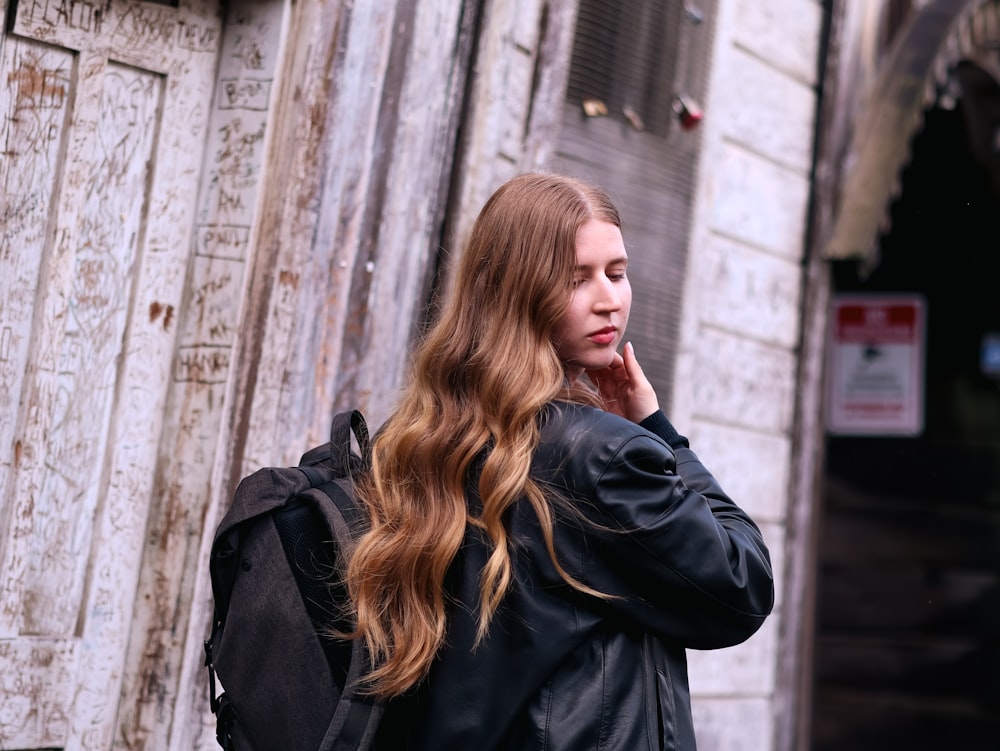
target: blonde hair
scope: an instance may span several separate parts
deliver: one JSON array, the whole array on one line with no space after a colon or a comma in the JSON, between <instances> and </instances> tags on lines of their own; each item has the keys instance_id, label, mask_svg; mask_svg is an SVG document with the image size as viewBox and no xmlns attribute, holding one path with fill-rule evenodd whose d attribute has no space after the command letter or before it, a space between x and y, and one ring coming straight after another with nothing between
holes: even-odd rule
<instances>
[{"instance_id":1,"label":"blonde hair","mask_svg":"<svg viewBox=\"0 0 1000 751\"><path fill-rule=\"evenodd\" d=\"M606 193L583 181L558 175L524 174L507 182L486 202L474 225L459 264L453 295L415 351L411 379L397 408L374 441L371 473L358 486L371 526L351 555L346 580L357 619L356 637L366 640L376 666L367 688L379 696L399 695L423 679L445 638L447 622L444 579L470 524L481 529L492 548L481 575L478 639L482 639L511 582L512 571L504 513L517 499L526 498L538 516L550 557L564 579L579 590L590 591L564 571L554 556L551 502L529 475L531 459L538 442L538 416L544 405L557 398L597 403L594 393L569 385L551 338L571 299L577 230L591 218L621 226L618 212ZM483 511L471 514L466 495L473 461L489 448L477 485Z\"/></svg>"}]
</instances>

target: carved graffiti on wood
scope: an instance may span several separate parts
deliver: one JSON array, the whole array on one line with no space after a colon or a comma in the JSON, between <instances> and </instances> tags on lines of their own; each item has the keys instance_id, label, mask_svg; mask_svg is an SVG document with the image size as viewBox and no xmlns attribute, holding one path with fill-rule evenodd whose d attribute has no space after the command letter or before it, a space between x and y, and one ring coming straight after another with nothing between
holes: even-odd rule
<instances>
[{"instance_id":1,"label":"carved graffiti on wood","mask_svg":"<svg viewBox=\"0 0 1000 751\"><path fill-rule=\"evenodd\" d=\"M220 27L214 2L197 0L200 11L134 1L36 0L9 5L11 31L0 40L0 327L0 445L14 449L0 456L0 748L69 747L107 751L114 736L137 580L159 444L190 247L205 125L213 91Z\"/></svg>"},{"instance_id":2,"label":"carved graffiti on wood","mask_svg":"<svg viewBox=\"0 0 1000 751\"><path fill-rule=\"evenodd\" d=\"M134 199L143 194L152 153L153 116L159 93L158 81L132 69L109 70L104 78L92 164L83 192L84 205L77 228L67 295L52 299L51 318L63 322L55 373L37 372L37 384L48 383L38 391L41 423L48 426L37 464L22 466L19 475L38 489L34 496L35 528L24 593L24 628L31 633L71 633L76 622L91 541L90 521L98 501L99 475L120 352L130 302L128 292L144 211L143 203Z\"/></svg>"},{"instance_id":3,"label":"carved graffiti on wood","mask_svg":"<svg viewBox=\"0 0 1000 751\"><path fill-rule=\"evenodd\" d=\"M211 496L213 468L226 408L226 392L243 299L248 254L252 245L268 135L268 120L282 27L280 3L250 2L231 8L222 42L218 83L208 125L204 167L193 233L189 242L192 253L184 304L178 317L178 348L173 361L163 455L167 461L159 468L158 492L151 511L144 566L139 585L143 605L136 615L127 672L138 677L123 698L122 731L129 747L142 747L172 732L189 732L191 728L172 728L172 712L177 701L178 677L188 667L181 663L186 651L177 643L190 618L202 536L212 532L202 526Z\"/></svg>"},{"instance_id":4,"label":"carved graffiti on wood","mask_svg":"<svg viewBox=\"0 0 1000 751\"><path fill-rule=\"evenodd\" d=\"M61 745L66 734L68 719L65 709L76 674L77 656L75 643L31 636L17 641L0 640L0 663L6 667L0 675L0 694L4 702L0 723L0 748L16 748Z\"/></svg>"},{"instance_id":5,"label":"carved graffiti on wood","mask_svg":"<svg viewBox=\"0 0 1000 751\"><path fill-rule=\"evenodd\" d=\"M40 40L51 41L69 49L84 50L104 45L111 48L119 61L142 66L149 71L166 72L171 63L171 55L164 55L162 50L214 54L219 45L220 30L216 20L209 15L201 16L194 12L181 13L175 8L148 2L100 0L34 0L18 4L13 28L16 33Z\"/></svg>"},{"instance_id":6,"label":"carved graffiti on wood","mask_svg":"<svg viewBox=\"0 0 1000 751\"><path fill-rule=\"evenodd\" d=\"M6 104L0 123L4 156L0 161L0 185L3 192L4 219L0 241L0 329L4 343L0 355L0 445L9 446L15 443L16 420L31 343L31 329L37 285L41 273L54 180L53 174L62 140L72 60L69 55L26 40L0 47L0 84ZM28 565L27 545L34 528L34 495L39 478L33 475L22 480L20 493L15 497L13 457L1 456L0 461L0 534L6 534L0 571L0 638L16 635L21 629L22 610L19 602L23 578ZM40 457L35 445L19 441L18 463L36 467ZM42 414L36 407L32 415Z\"/></svg>"}]
</instances>

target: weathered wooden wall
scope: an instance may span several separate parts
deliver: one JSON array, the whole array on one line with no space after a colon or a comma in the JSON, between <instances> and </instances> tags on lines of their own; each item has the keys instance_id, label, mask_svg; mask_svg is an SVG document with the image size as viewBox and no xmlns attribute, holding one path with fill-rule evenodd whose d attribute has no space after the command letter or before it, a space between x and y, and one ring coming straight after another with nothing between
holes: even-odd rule
<instances>
[{"instance_id":1,"label":"weathered wooden wall","mask_svg":"<svg viewBox=\"0 0 1000 751\"><path fill-rule=\"evenodd\" d=\"M200 648L211 621L206 560L212 532L236 479L261 464L289 464L323 435L335 408L361 405L378 424L394 403L412 337L424 310L447 224L455 228L507 175L540 161L559 107L545 92L559 89L572 27L572 2L401 1L396 3L265 0L229 4L225 18L210 0L188 0L178 9L126 0L68 3L21 3L0 48L3 232L0 248L0 558L0 748L173 749L214 748Z\"/></svg>"},{"instance_id":2,"label":"weathered wooden wall","mask_svg":"<svg viewBox=\"0 0 1000 751\"><path fill-rule=\"evenodd\" d=\"M435 258L443 194L448 183L475 14L465 3L304 3L293 9L289 19L293 49L284 68L285 88L274 108L275 145L269 157L270 172L261 207L262 228L234 355L232 399L217 456L211 503L203 529L212 529L236 479L260 464L294 464L303 450L323 437L335 407L362 406L376 423L392 403L416 318L420 313ZM199 651L209 623L210 597L206 565L209 539L204 536L200 548L186 642L171 748L214 747ZM157 670L166 682L175 674L168 663Z\"/></svg>"},{"instance_id":3,"label":"weathered wooden wall","mask_svg":"<svg viewBox=\"0 0 1000 751\"><path fill-rule=\"evenodd\" d=\"M422 1L391 4L308 3L292 10L289 35L296 42L284 69L288 85L273 109L279 114L261 211L261 232L236 347L228 423L222 426L205 529L212 529L236 479L262 464L293 464L304 449L324 438L333 411L360 405L375 426L389 413L401 383L410 344L422 318L436 267L443 243L453 250L448 227L460 226L502 179L541 160L549 132L558 125L558 109L547 92L560 89L572 26L572 2L479 3ZM214 748L200 653L209 618L207 536L202 538L187 639L171 748ZM163 664L156 673L169 678L175 666Z\"/></svg>"},{"instance_id":4,"label":"weathered wooden wall","mask_svg":"<svg viewBox=\"0 0 1000 751\"><path fill-rule=\"evenodd\" d=\"M186 276L198 174L214 82L221 26L214 1L187 2L181 9L124 1L112 3L21 2L0 44L0 187L4 217L0 247L0 604L0 748L110 748L118 704L149 500L155 493L154 478Z\"/></svg>"},{"instance_id":5,"label":"weathered wooden wall","mask_svg":"<svg viewBox=\"0 0 1000 751\"><path fill-rule=\"evenodd\" d=\"M185 672L190 617L201 612L193 607L202 541L212 531L204 524L215 489L213 478L220 436L231 405L230 384L235 367L234 352L241 338L241 316L251 269L255 268L261 227L260 210L270 175L267 150L276 137L273 112L282 85L281 76L289 10L287 4L257 0L229 8L223 27L215 99L208 114L207 141L197 194L196 216L185 240L191 249L183 297L178 312L178 329L162 432L158 435L159 457L142 548L142 562L114 740L116 748L165 748L175 727L174 715Z\"/></svg>"}]
</instances>

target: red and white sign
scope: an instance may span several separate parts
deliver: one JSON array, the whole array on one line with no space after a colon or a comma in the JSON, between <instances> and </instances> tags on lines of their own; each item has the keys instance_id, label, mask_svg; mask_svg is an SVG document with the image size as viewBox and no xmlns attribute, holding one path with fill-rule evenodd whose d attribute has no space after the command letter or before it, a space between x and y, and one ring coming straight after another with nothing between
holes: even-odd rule
<instances>
[{"instance_id":1,"label":"red and white sign","mask_svg":"<svg viewBox=\"0 0 1000 751\"><path fill-rule=\"evenodd\" d=\"M845 295L833 298L831 310L827 378L827 429L829 433L847 435L917 435L923 431L924 407L924 378L925 306L923 298L916 295L891 295L875 296Z\"/></svg>"}]
</instances>

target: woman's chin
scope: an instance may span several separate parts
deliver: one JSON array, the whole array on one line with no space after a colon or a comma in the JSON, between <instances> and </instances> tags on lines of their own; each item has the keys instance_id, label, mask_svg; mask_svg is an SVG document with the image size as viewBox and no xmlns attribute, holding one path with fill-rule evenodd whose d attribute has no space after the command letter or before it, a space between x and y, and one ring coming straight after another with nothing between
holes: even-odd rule
<instances>
[{"instance_id":1,"label":"woman's chin","mask_svg":"<svg viewBox=\"0 0 1000 751\"><path fill-rule=\"evenodd\" d=\"M597 371L606 369L612 366L616 362L617 353L613 348L609 347L606 351L600 353L596 353L584 367L585 371Z\"/></svg>"}]
</instances>

